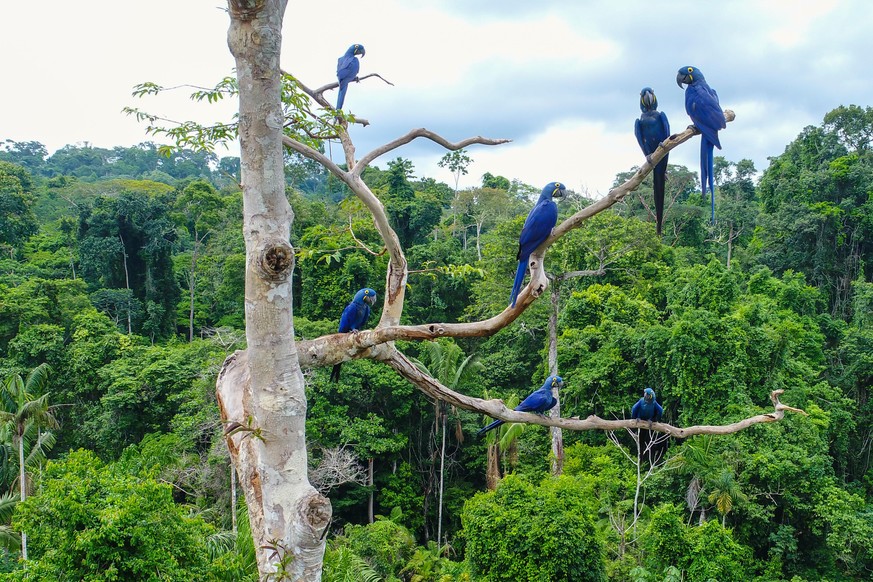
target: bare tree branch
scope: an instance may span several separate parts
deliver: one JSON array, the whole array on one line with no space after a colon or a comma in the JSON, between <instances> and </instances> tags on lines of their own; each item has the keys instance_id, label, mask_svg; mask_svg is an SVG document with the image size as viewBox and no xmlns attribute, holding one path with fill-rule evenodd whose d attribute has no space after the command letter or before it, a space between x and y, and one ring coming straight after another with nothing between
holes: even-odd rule
<instances>
[{"instance_id":1,"label":"bare tree branch","mask_svg":"<svg viewBox=\"0 0 873 582\"><path fill-rule=\"evenodd\" d=\"M332 489L346 483L355 483L361 485L367 485L367 476L365 468L361 465L356 455L345 446L322 449L322 457L318 465L309 471L309 478L312 485L325 495Z\"/></svg>"},{"instance_id":2,"label":"bare tree branch","mask_svg":"<svg viewBox=\"0 0 873 582\"><path fill-rule=\"evenodd\" d=\"M465 139L458 142L450 142L441 136L425 128L419 128L410 131L405 135L398 138L373 150L361 158L352 168L351 173L358 175L375 159L386 153L410 142L419 137L429 139L451 151L455 151L473 144L490 145L497 145L512 142L508 139L494 139L478 136Z\"/></svg>"},{"instance_id":3,"label":"bare tree branch","mask_svg":"<svg viewBox=\"0 0 873 582\"><path fill-rule=\"evenodd\" d=\"M701 434L731 434L745 429L756 424L775 422L782 419L786 410L807 416L803 410L782 404L778 397L785 391L780 389L772 392L770 396L775 410L771 413L764 413L725 425L699 425L683 428L657 422L651 424L637 419L613 420L605 420L593 415L583 419L577 417L567 418L551 418L547 416L515 411L507 408L501 400L484 400L464 395L447 388L417 368L407 357L397 350L393 351L384 361L425 394L432 398L443 401L463 409L481 413L506 422L516 422L546 426L554 426L573 431L594 430L613 431L619 429L632 429L645 428L682 439Z\"/></svg>"},{"instance_id":4,"label":"bare tree branch","mask_svg":"<svg viewBox=\"0 0 873 582\"><path fill-rule=\"evenodd\" d=\"M376 158L422 136L454 152L471 144L498 145L512 140L493 139L476 136L453 143L425 128L416 129L370 152L356 162L354 145L343 124L338 133L350 171L345 171L323 154L304 144L285 137L282 143L293 150L319 163L345 183L370 211L390 258L386 276L386 291L381 319L376 328L353 334L333 334L297 343L299 362L302 368L332 365L350 359L367 357L385 362L425 393L435 399L510 422L524 422L573 430L615 430L619 428L637 428L641 424L632 420L603 420L593 415L583 420L576 418L551 418L508 410L499 400L486 401L454 392L420 370L390 343L397 340L431 340L441 337L483 337L492 335L513 322L548 286L548 278L542 267L545 252L559 238L580 225L588 218L610 207L638 187L644 178L669 151L700 132L693 126L665 140L629 180L613 189L602 199L576 213L556 227L550 236L530 257L531 282L521 291L514 308L508 307L494 317L473 323L434 323L404 326L398 325L403 308L408 270L406 258L381 202L361 179L362 170ZM681 438L697 434L727 434L757 423L780 420L785 410L795 410L780 404L774 396L775 412L758 416L725 426L679 428L656 422L651 429ZM301 88L320 103L329 107L319 89L315 92L301 84ZM601 273L602 267L594 272L581 271L565 274L563 278ZM735 114L728 109L725 114L726 121L733 121Z\"/></svg>"},{"instance_id":5,"label":"bare tree branch","mask_svg":"<svg viewBox=\"0 0 873 582\"><path fill-rule=\"evenodd\" d=\"M335 89L339 87L339 82L332 82L316 89L310 93L310 90L306 89L304 90L314 98L316 96L323 97L323 93L329 90ZM395 85L376 73L371 73L366 75L357 77L351 81L360 82L371 77L377 77L387 84L393 86Z\"/></svg>"},{"instance_id":6,"label":"bare tree branch","mask_svg":"<svg viewBox=\"0 0 873 582\"><path fill-rule=\"evenodd\" d=\"M489 319L471 323L432 323L410 326L398 326L403 302L391 301L390 294L400 295L404 292L407 273L405 269L406 262L399 244L387 245L393 261L389 267L386 298L382 318L375 329L360 332L352 338L336 336L344 334L334 334L299 344L301 365L332 365L341 361L346 357L366 357L362 351L371 349L381 343L399 340L431 340L441 337L484 337L492 335L512 322L548 288L548 276L542 267L545 252L559 238L581 225L584 221L618 202L640 185L645 177L668 152L700 132L693 126L689 126L683 133L673 135L662 143L631 178L613 189L603 198L579 211L556 227L550 236L529 258L530 281L519 294L515 308L505 308L503 312ZM352 177L331 162L329 169L346 182L374 214L374 219L380 232L390 232L396 242L396 235L388 224L384 208L375 196L357 176ZM430 137L437 135L420 128L391 143L398 146L418 137ZM446 146L463 147L469 140L452 144L437 136L442 141L434 140ZM326 344L330 344L343 350L344 354L330 354ZM736 118L733 111L725 110L725 119L729 123ZM352 186L352 182L360 183L359 190ZM497 139L479 143L501 142ZM386 315L390 305L392 313ZM392 273L396 258L396 270ZM347 132L342 139L348 140Z\"/></svg>"},{"instance_id":7,"label":"bare tree branch","mask_svg":"<svg viewBox=\"0 0 873 582\"><path fill-rule=\"evenodd\" d=\"M302 91L319 104L326 109L335 110L334 106L324 98L323 93L328 90L338 88L338 82L330 83L314 90L305 85L299 79L288 73L282 70L282 74L294 78ZM370 77L377 77L381 79L386 83L393 86L393 84L376 73L373 73L354 79L355 82L359 82ZM349 121L360 125L367 126L371 123L366 119L355 116Z\"/></svg>"}]
</instances>

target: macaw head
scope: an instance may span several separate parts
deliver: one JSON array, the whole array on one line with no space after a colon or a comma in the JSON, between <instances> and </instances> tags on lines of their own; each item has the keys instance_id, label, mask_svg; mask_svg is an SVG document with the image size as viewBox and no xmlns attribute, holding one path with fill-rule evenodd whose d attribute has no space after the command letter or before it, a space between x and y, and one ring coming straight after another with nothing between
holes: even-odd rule
<instances>
[{"instance_id":1,"label":"macaw head","mask_svg":"<svg viewBox=\"0 0 873 582\"><path fill-rule=\"evenodd\" d=\"M546 381L546 386L552 388L556 387L560 388L563 387L563 380L560 376L554 375L548 377Z\"/></svg>"},{"instance_id":2,"label":"macaw head","mask_svg":"<svg viewBox=\"0 0 873 582\"><path fill-rule=\"evenodd\" d=\"M350 46L346 53L355 56L359 56L363 57L365 54L365 50L362 44L355 44Z\"/></svg>"},{"instance_id":3,"label":"macaw head","mask_svg":"<svg viewBox=\"0 0 873 582\"><path fill-rule=\"evenodd\" d=\"M644 112L657 110L658 104L657 99L652 89L647 86L640 91L640 109Z\"/></svg>"},{"instance_id":4,"label":"macaw head","mask_svg":"<svg viewBox=\"0 0 873 582\"><path fill-rule=\"evenodd\" d=\"M357 292L354 298L355 303L360 303L364 302L372 306L374 305L377 299L377 295L376 291L370 288L363 288Z\"/></svg>"},{"instance_id":5,"label":"macaw head","mask_svg":"<svg viewBox=\"0 0 873 582\"><path fill-rule=\"evenodd\" d=\"M558 182L549 182L544 188L541 193L541 197L559 198L565 196L565 187L562 183Z\"/></svg>"},{"instance_id":6,"label":"macaw head","mask_svg":"<svg viewBox=\"0 0 873 582\"><path fill-rule=\"evenodd\" d=\"M655 393L653 389L649 387L647 387L644 391L644 398L646 402L652 402L655 398Z\"/></svg>"},{"instance_id":7,"label":"macaw head","mask_svg":"<svg viewBox=\"0 0 873 582\"><path fill-rule=\"evenodd\" d=\"M681 88L683 84L691 85L696 82L705 80L701 71L693 66L686 66L679 69L676 77L677 85Z\"/></svg>"}]
</instances>

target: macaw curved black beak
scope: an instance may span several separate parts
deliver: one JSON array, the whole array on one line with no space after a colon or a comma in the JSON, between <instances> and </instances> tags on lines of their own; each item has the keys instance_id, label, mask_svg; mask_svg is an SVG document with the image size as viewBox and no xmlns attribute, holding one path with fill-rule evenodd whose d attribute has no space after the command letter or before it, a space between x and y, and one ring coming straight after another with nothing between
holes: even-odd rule
<instances>
[{"instance_id":1,"label":"macaw curved black beak","mask_svg":"<svg viewBox=\"0 0 873 582\"><path fill-rule=\"evenodd\" d=\"M690 75L680 72L676 76L677 85L682 89L683 84L691 84L691 79Z\"/></svg>"},{"instance_id":2,"label":"macaw curved black beak","mask_svg":"<svg viewBox=\"0 0 873 582\"><path fill-rule=\"evenodd\" d=\"M362 59L365 55L365 50L362 46L360 54L360 56Z\"/></svg>"},{"instance_id":3,"label":"macaw curved black beak","mask_svg":"<svg viewBox=\"0 0 873 582\"><path fill-rule=\"evenodd\" d=\"M564 188L557 188L553 191L552 196L554 198L560 198L564 197L566 192Z\"/></svg>"},{"instance_id":4,"label":"macaw curved black beak","mask_svg":"<svg viewBox=\"0 0 873 582\"><path fill-rule=\"evenodd\" d=\"M644 91L641 96L641 102L646 108L651 109L656 102L655 94L651 91Z\"/></svg>"},{"instance_id":5,"label":"macaw curved black beak","mask_svg":"<svg viewBox=\"0 0 873 582\"><path fill-rule=\"evenodd\" d=\"M363 300L371 306L374 305L377 299L378 298L374 295L366 295Z\"/></svg>"}]
</instances>

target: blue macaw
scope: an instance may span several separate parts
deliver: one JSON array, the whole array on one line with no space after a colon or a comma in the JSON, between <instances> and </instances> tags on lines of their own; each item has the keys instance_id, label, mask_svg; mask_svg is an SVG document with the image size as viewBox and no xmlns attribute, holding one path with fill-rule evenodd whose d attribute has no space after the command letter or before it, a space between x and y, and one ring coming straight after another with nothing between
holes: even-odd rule
<instances>
[{"instance_id":1,"label":"blue macaw","mask_svg":"<svg viewBox=\"0 0 873 582\"><path fill-rule=\"evenodd\" d=\"M652 88L646 87L641 90L640 101L641 116L635 123L635 135L641 149L647 157L654 153L660 143L670 136L669 122L665 113L657 111L658 103ZM665 180L669 154L666 154L653 170L654 189L654 198L656 213L656 233L661 236L665 195Z\"/></svg>"},{"instance_id":2,"label":"blue macaw","mask_svg":"<svg viewBox=\"0 0 873 582\"><path fill-rule=\"evenodd\" d=\"M709 86L700 70L692 66L686 66L679 69L677 76L677 83L681 89L683 84L689 85L685 91L685 103L686 111L694 124L701 133L701 145L700 156L702 193L705 197L707 183L711 194L711 222L714 222L713 150L713 146L721 149L717 131L726 127L724 114L720 106L716 91Z\"/></svg>"},{"instance_id":3,"label":"blue macaw","mask_svg":"<svg viewBox=\"0 0 873 582\"><path fill-rule=\"evenodd\" d=\"M337 77L339 84L339 89L336 108L338 110L343 107L346 92L349 83L357 77L360 69L360 62L356 55L364 56L366 52L362 44L355 44L350 46L346 52L338 59L337 66Z\"/></svg>"},{"instance_id":4,"label":"blue macaw","mask_svg":"<svg viewBox=\"0 0 873 582\"><path fill-rule=\"evenodd\" d=\"M528 395L514 410L524 412L529 412L541 414L553 408L557 403L557 399L553 397L552 391L553 387L559 388L563 387L563 381L560 376L552 375L547 378L542 387ZM477 435L481 435L503 424L504 420L495 420L483 428L477 431Z\"/></svg>"},{"instance_id":5,"label":"blue macaw","mask_svg":"<svg viewBox=\"0 0 873 582\"><path fill-rule=\"evenodd\" d=\"M377 299L377 295L376 291L370 288L363 288L356 293L352 301L345 308L341 316L338 331L341 333L356 333L361 330L368 320L370 313L370 309L375 303ZM342 363L334 364L330 378L330 382L338 382L340 375L340 371Z\"/></svg>"},{"instance_id":6,"label":"blue macaw","mask_svg":"<svg viewBox=\"0 0 873 582\"><path fill-rule=\"evenodd\" d=\"M523 283L528 266L528 259L531 253L549 236L557 221L558 210L553 198L563 197L565 193L565 186L559 182L549 182L543 189L537 202L528 215L523 226L519 240L519 247L516 258L519 262L510 298L510 307L514 307Z\"/></svg>"},{"instance_id":7,"label":"blue macaw","mask_svg":"<svg viewBox=\"0 0 873 582\"><path fill-rule=\"evenodd\" d=\"M663 407L657 402L655 393L652 388L648 387L644 391L644 395L632 406L631 415L631 419L648 420L650 428L652 422L660 422L663 414Z\"/></svg>"}]
</instances>

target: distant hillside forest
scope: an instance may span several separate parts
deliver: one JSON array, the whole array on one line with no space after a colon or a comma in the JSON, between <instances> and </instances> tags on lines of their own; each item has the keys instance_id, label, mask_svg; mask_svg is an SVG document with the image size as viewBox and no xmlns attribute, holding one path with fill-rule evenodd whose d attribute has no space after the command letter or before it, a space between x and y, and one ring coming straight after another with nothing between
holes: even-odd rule
<instances>
[{"instance_id":1,"label":"distant hillside forest","mask_svg":"<svg viewBox=\"0 0 873 582\"><path fill-rule=\"evenodd\" d=\"M655 433L564 432L564 466L556 471L548 428L510 423L477 437L488 418L432 401L388 367L368 359L345 362L339 383L329 383L330 368L306 370L311 482L331 499L333 510L323 580L443 581L488 580L742 581L859 581L873 579L873 193L873 109L842 105L799 134L764 170L747 160L715 159L715 223L694 171L669 165L663 235L656 236L651 178L620 203L559 240L546 257L552 285L518 320L492 337L402 346L446 385L471 396L502 399L512 408L548 377L549 321L556 339L562 416L626 418L646 387L653 388L670 425L725 424L773 410L769 394L783 389L782 402L803 411L729 435L656 440L653 453L637 452ZM244 244L239 158L182 150L164 157L154 143L108 149L72 144L50 154L39 141L0 143L0 547L0 580L144 580L157 571L163 580L258 580L244 502L237 494L215 397L216 376L225 357L244 346ZM398 158L364 171L364 180L383 203L410 264L404 323L464 322L494 315L507 307L520 229L541 187L486 173L476 188L461 189L418 175L410 160ZM369 286L381 295L368 325L378 320L388 260L368 210L314 162L286 155L286 192L294 212L291 242L298 256L292 287L295 335L308 339L336 332L341 312L357 290ZM577 192L558 204L563 218L593 202Z\"/></svg>"}]
</instances>

